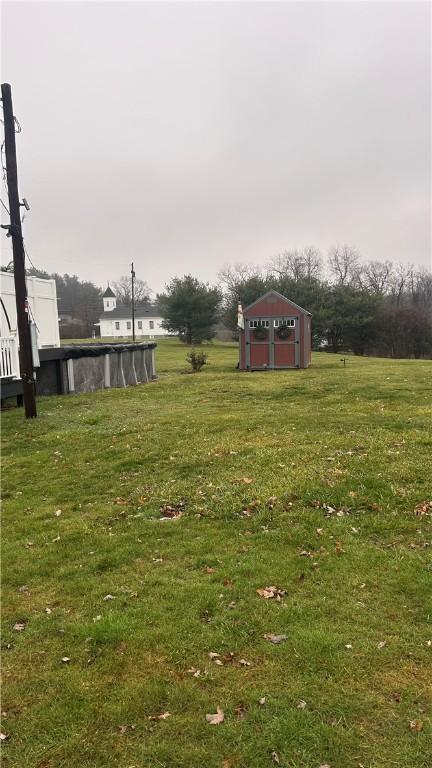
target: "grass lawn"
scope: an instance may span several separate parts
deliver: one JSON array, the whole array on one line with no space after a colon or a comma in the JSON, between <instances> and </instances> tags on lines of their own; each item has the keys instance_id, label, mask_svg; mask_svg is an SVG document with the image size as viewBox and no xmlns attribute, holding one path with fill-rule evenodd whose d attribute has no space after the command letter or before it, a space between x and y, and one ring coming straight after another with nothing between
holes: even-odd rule
<instances>
[{"instance_id":1,"label":"grass lawn","mask_svg":"<svg viewBox=\"0 0 432 768\"><path fill-rule=\"evenodd\" d=\"M198 375L183 375L186 349L170 339L157 347L158 381L148 385L76 396L39 398L39 419L25 423L22 410L3 412L3 696L4 768L270 768L278 764L285 768L429 768L432 764L431 688L432 582L431 548L432 501L431 362L350 358L344 369L338 356L315 353L311 370L249 374L236 371L236 345L216 344L209 347L209 366ZM256 590L274 585L287 593L281 600L261 597ZM205 717L221 707L225 722L211 726ZM286 640L274 644L265 635L286 635Z\"/></svg>"}]
</instances>

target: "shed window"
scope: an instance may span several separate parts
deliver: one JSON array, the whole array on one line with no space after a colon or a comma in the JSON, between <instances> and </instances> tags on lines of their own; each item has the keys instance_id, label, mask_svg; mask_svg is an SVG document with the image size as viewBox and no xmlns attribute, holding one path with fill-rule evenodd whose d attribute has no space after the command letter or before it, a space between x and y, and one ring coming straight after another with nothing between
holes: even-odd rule
<instances>
[{"instance_id":1,"label":"shed window","mask_svg":"<svg viewBox=\"0 0 432 768\"><path fill-rule=\"evenodd\" d=\"M115 324L115 329L118 330L120 329L120 322L116 321Z\"/></svg>"},{"instance_id":2,"label":"shed window","mask_svg":"<svg viewBox=\"0 0 432 768\"><path fill-rule=\"evenodd\" d=\"M130 330L131 328L131 322L129 321L127 321L127 329Z\"/></svg>"},{"instance_id":3,"label":"shed window","mask_svg":"<svg viewBox=\"0 0 432 768\"><path fill-rule=\"evenodd\" d=\"M260 327L269 328L270 322L269 320L263 320L257 319L255 320L250 320L249 323L249 327L252 328L258 328Z\"/></svg>"},{"instance_id":4,"label":"shed window","mask_svg":"<svg viewBox=\"0 0 432 768\"><path fill-rule=\"evenodd\" d=\"M274 322L274 327L277 328L280 326L295 327L295 319L291 318L286 319L282 318L283 319L275 319Z\"/></svg>"},{"instance_id":5,"label":"shed window","mask_svg":"<svg viewBox=\"0 0 432 768\"><path fill-rule=\"evenodd\" d=\"M154 329L154 321L150 320L149 323L149 329L152 330Z\"/></svg>"},{"instance_id":6,"label":"shed window","mask_svg":"<svg viewBox=\"0 0 432 768\"><path fill-rule=\"evenodd\" d=\"M137 326L138 324L138 329L142 329L142 321L140 320L138 320Z\"/></svg>"}]
</instances>

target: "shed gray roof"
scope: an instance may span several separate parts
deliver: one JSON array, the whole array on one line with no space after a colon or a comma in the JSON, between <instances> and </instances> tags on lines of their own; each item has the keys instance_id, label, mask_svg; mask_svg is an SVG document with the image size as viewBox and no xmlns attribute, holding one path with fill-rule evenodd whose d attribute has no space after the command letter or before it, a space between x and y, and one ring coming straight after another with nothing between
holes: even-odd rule
<instances>
[{"instance_id":1,"label":"shed gray roof","mask_svg":"<svg viewBox=\"0 0 432 768\"><path fill-rule=\"evenodd\" d=\"M137 319L161 317L160 310L156 304L145 303L135 306L135 318ZM115 319L125 319L132 320L132 311L130 306L120 306L110 311L106 311L100 314L100 320Z\"/></svg>"}]
</instances>

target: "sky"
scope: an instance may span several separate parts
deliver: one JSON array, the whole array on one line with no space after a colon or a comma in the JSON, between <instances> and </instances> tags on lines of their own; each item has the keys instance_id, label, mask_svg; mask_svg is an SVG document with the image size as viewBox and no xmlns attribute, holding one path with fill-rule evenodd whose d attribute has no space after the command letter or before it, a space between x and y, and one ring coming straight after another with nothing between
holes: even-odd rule
<instances>
[{"instance_id":1,"label":"sky","mask_svg":"<svg viewBox=\"0 0 432 768\"><path fill-rule=\"evenodd\" d=\"M402 261L431 269L431 5L426 2L147 3L143 2L4 2L2 8L2 80L12 84L15 113L23 129L17 140L20 192L32 205L23 225L28 252L35 267L77 275L103 286L127 272L133 259L137 275L158 292L173 277L188 273L214 283L222 266L238 262L261 265L284 250L314 245L325 254L332 245L347 243L357 248L364 259ZM9 261L10 244L2 234L2 263Z\"/></svg>"}]
</instances>

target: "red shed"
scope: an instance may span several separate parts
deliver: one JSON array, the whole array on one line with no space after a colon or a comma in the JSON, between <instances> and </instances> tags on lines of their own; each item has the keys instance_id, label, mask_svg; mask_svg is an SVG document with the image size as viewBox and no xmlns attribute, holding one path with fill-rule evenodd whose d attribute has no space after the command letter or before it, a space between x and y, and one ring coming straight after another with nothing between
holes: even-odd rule
<instances>
[{"instance_id":1,"label":"red shed","mask_svg":"<svg viewBox=\"0 0 432 768\"><path fill-rule=\"evenodd\" d=\"M275 290L271 290L243 310L243 323L240 312L239 317L240 333L239 343L240 355L239 369L246 370L283 369L288 368L307 368L311 361L311 313L286 298Z\"/></svg>"}]
</instances>

